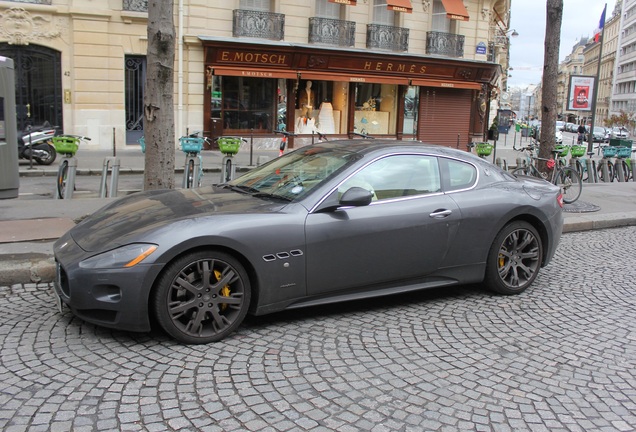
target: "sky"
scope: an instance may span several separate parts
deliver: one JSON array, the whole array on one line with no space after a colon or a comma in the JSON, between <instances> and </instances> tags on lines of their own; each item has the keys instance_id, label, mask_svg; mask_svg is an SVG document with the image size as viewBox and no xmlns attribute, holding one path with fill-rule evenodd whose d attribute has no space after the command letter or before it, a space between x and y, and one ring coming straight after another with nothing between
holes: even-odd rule
<instances>
[{"instance_id":1,"label":"sky","mask_svg":"<svg viewBox=\"0 0 636 432\"><path fill-rule=\"evenodd\" d=\"M511 39L510 52L510 65L512 69L508 83L512 87L527 87L528 85L540 83L543 70L545 32L546 24L546 1L528 0L512 0L510 30L515 29L520 35ZM605 3L607 6L606 20L610 18L617 0L563 0L563 17L561 31L561 40L559 52L559 61L563 61L567 55L571 54L573 46L580 41L581 37L593 37L594 31L598 26Z\"/></svg>"}]
</instances>

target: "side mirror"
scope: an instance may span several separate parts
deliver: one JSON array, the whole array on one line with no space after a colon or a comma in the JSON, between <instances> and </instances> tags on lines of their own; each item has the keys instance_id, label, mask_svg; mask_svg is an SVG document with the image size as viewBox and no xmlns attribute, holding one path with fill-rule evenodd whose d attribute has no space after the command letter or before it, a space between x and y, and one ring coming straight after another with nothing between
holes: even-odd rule
<instances>
[{"instance_id":1,"label":"side mirror","mask_svg":"<svg viewBox=\"0 0 636 432\"><path fill-rule=\"evenodd\" d=\"M341 197L339 202L340 206L352 206L356 207L369 205L372 201L374 195L369 190L359 187L351 187Z\"/></svg>"}]
</instances>

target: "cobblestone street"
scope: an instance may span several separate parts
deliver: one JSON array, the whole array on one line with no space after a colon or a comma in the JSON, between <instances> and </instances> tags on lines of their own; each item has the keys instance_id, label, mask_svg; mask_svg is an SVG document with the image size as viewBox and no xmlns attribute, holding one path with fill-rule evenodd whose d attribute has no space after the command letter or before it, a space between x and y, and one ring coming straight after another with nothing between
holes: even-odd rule
<instances>
[{"instance_id":1,"label":"cobblestone street","mask_svg":"<svg viewBox=\"0 0 636 432\"><path fill-rule=\"evenodd\" d=\"M57 313L50 285L20 285L0 288L0 429L4 431L85 431L122 430L289 431L293 430L382 431L494 430L501 431L630 431L636 424L636 271L636 227L564 234L553 263L542 271L532 288L522 295L510 297L493 295L476 286L446 289L250 318L230 339L204 346L182 346L160 333L140 334L119 332L88 325L66 313Z\"/></svg>"}]
</instances>

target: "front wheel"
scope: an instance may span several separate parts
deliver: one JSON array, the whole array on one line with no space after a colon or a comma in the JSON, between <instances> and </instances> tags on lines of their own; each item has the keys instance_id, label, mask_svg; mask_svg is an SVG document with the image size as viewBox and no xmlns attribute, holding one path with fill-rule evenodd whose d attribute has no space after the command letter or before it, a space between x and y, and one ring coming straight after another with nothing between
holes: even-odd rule
<instances>
[{"instance_id":1,"label":"front wheel","mask_svg":"<svg viewBox=\"0 0 636 432\"><path fill-rule=\"evenodd\" d=\"M512 171L511 174L516 177L519 175L527 175L525 176L531 175L531 172L529 167L519 167L521 168L517 168Z\"/></svg>"},{"instance_id":2,"label":"front wheel","mask_svg":"<svg viewBox=\"0 0 636 432\"><path fill-rule=\"evenodd\" d=\"M582 181L577 171L569 167L561 168L557 175L555 184L560 187L563 195L563 202L568 204L576 201L580 197L582 190Z\"/></svg>"},{"instance_id":3,"label":"front wheel","mask_svg":"<svg viewBox=\"0 0 636 432\"><path fill-rule=\"evenodd\" d=\"M186 170L185 174L186 178L186 188L192 188L194 183L194 160L190 159L187 164L186 166Z\"/></svg>"},{"instance_id":4,"label":"front wheel","mask_svg":"<svg viewBox=\"0 0 636 432\"><path fill-rule=\"evenodd\" d=\"M605 182L605 181L612 182L614 181L615 173L614 164L610 161L609 160L606 162L608 174L608 179L606 180L603 173L603 164L599 162L598 168L597 166L598 177L600 181Z\"/></svg>"},{"instance_id":5,"label":"front wheel","mask_svg":"<svg viewBox=\"0 0 636 432\"><path fill-rule=\"evenodd\" d=\"M526 222L518 221L507 224L498 234L492 244L488 255L484 282L488 288L501 294L509 295L521 293L530 286L538 274L543 257L543 248L539 234L533 226Z\"/></svg>"},{"instance_id":6,"label":"front wheel","mask_svg":"<svg viewBox=\"0 0 636 432\"><path fill-rule=\"evenodd\" d=\"M586 166L584 166L582 162L577 159L576 162L576 170L581 178L582 181L587 181L589 178L589 174L588 174Z\"/></svg>"},{"instance_id":7,"label":"front wheel","mask_svg":"<svg viewBox=\"0 0 636 432\"><path fill-rule=\"evenodd\" d=\"M211 250L205 250L187 254L169 264L157 282L152 304L156 318L163 329L176 339L184 343L195 344L209 343L220 340L232 333L240 325L247 313L251 296L251 288L248 276L242 265L233 257L225 253Z\"/></svg>"},{"instance_id":8,"label":"front wheel","mask_svg":"<svg viewBox=\"0 0 636 432\"><path fill-rule=\"evenodd\" d=\"M61 200L65 198L66 186L68 171L68 160L63 160L60 164L58 171L57 180L57 188L58 196Z\"/></svg>"}]
</instances>

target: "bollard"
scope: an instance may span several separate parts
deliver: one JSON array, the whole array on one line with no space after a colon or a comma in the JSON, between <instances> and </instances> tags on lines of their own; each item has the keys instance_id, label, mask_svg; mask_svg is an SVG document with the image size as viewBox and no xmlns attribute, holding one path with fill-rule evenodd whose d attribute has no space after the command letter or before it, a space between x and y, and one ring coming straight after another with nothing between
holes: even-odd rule
<instances>
[{"instance_id":1,"label":"bollard","mask_svg":"<svg viewBox=\"0 0 636 432\"><path fill-rule=\"evenodd\" d=\"M604 182L610 182L608 165L607 164L607 158L602 158L600 162L601 169L602 175Z\"/></svg>"},{"instance_id":2,"label":"bollard","mask_svg":"<svg viewBox=\"0 0 636 432\"><path fill-rule=\"evenodd\" d=\"M120 162L119 158L115 157L108 157L104 159L103 165L102 174L100 185L100 198L110 197L116 197L118 192L118 178L119 174ZM111 174L110 189L107 188L107 181L109 169L109 165L111 168Z\"/></svg>"}]
</instances>

